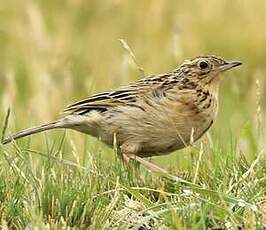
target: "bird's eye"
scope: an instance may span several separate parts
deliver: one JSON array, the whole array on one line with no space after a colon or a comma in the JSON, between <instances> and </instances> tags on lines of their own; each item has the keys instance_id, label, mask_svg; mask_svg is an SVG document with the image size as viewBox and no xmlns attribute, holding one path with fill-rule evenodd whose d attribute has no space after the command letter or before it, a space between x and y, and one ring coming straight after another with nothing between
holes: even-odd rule
<instances>
[{"instance_id":1,"label":"bird's eye","mask_svg":"<svg viewBox=\"0 0 266 230\"><path fill-rule=\"evenodd\" d=\"M209 64L205 61L200 61L199 64L200 69L202 69L203 70L208 68L209 66Z\"/></svg>"}]
</instances>

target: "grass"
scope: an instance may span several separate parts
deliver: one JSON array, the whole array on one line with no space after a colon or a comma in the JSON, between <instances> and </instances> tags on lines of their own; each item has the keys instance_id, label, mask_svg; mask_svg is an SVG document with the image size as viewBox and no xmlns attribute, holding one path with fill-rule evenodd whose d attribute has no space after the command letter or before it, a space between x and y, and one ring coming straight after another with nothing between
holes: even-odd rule
<instances>
[{"instance_id":1,"label":"grass","mask_svg":"<svg viewBox=\"0 0 266 230\"><path fill-rule=\"evenodd\" d=\"M23 1L11 0L0 2L0 121L6 134L46 121L55 119L66 104L94 93L117 87L140 78L144 74L158 73L174 69L184 59L206 53L217 54L229 59L239 59L245 63L241 68L227 73L221 86L219 116L211 131L194 145L166 156L158 157L151 160L167 170L166 174L151 173L145 166L132 164L130 169L124 167L116 155L116 150L108 148L93 138L71 131L51 131L23 139L6 146L0 145L0 229L190 229L263 229L266 225L265 113L266 95L265 85L266 33L264 27L266 5L264 0L250 1L213 1L206 4L199 0L191 1L151 1L147 0L123 1L116 0L90 1L38 1L29 0ZM9 123L4 125L8 107L10 111Z\"/></svg>"},{"instance_id":2,"label":"grass","mask_svg":"<svg viewBox=\"0 0 266 230\"><path fill-rule=\"evenodd\" d=\"M264 152L260 152L257 159L249 164L243 156L236 158L237 149L230 145L225 153L216 146L213 150L204 145L202 151L203 155L200 162L198 157L192 162L192 166L182 174L173 170L165 174L158 174L150 172L146 169L132 166L131 170L124 167L118 159L112 162L96 157L94 153L86 152L87 160L80 164L74 154L72 162L63 159L62 143L58 148L51 144L47 146L47 152L37 152L18 146L14 143L10 150L1 147L0 212L2 227L8 226L12 228L42 228L63 229L69 227L85 229L89 226L93 229L123 229L127 228L138 229L163 228L187 229L228 228L228 226L236 227L260 226L264 225L265 211L258 204L263 201L265 194L265 167L261 162ZM65 142L63 136L61 142Z\"/></svg>"},{"instance_id":3,"label":"grass","mask_svg":"<svg viewBox=\"0 0 266 230\"><path fill-rule=\"evenodd\" d=\"M201 143L200 148L192 147L186 152L191 154L191 160L189 168L184 172L176 172L174 168L168 173L153 173L139 165L132 164L130 168L125 167L117 156L111 163L101 157L101 151L116 155L116 149L107 151L100 148L93 154L85 149L82 163L73 146L71 160L65 160L63 147L66 140L65 134L58 140L50 139L46 135L46 152L39 152L31 149L30 140L23 145L18 145L14 142L9 149L1 145L1 149L0 210L2 228L12 228L21 229L26 228L63 229L70 228L87 229L89 225L91 229L166 229L170 228L181 229L201 229L246 228L255 227L259 228L265 224L265 167L262 163L266 149L260 151L253 162L249 163L243 154L237 157L236 145L232 140L225 151L220 148L219 143L210 145L211 139ZM3 131L4 136L8 123L8 112Z\"/></svg>"}]
</instances>

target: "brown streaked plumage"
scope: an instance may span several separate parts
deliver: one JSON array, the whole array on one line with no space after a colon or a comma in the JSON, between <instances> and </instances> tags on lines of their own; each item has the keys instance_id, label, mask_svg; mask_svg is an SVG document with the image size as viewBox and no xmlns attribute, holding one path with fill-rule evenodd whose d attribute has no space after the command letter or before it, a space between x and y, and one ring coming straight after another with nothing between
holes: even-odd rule
<instances>
[{"instance_id":1,"label":"brown streaked plumage","mask_svg":"<svg viewBox=\"0 0 266 230\"><path fill-rule=\"evenodd\" d=\"M7 138L2 142L5 144L13 140L35 133L55 128L70 128L96 137L107 145L112 146L114 142L114 137L123 154L135 155L139 157L146 157L165 154L184 147L190 143L191 139L195 141L201 137L212 125L216 117L218 106L218 91L220 80L220 73L224 71L242 64L237 61L226 61L221 57L210 55L205 56L201 56L185 62L178 68L170 72L162 74L149 76L129 85L113 91L101 93L84 99L78 102L68 106L65 110L65 116L59 120L37 127L23 130Z\"/></svg>"}]
</instances>

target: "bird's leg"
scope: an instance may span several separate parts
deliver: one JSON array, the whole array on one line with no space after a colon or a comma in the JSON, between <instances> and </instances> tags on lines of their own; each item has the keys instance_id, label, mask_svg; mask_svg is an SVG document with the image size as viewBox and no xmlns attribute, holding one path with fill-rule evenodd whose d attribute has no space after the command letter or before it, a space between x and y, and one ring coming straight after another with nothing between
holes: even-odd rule
<instances>
[{"instance_id":1,"label":"bird's leg","mask_svg":"<svg viewBox=\"0 0 266 230\"><path fill-rule=\"evenodd\" d=\"M129 162L130 160L125 153L125 149L120 146L116 147L118 148L115 148L117 155L120 161L121 159L123 166L127 167L128 169L129 167Z\"/></svg>"},{"instance_id":2,"label":"bird's leg","mask_svg":"<svg viewBox=\"0 0 266 230\"><path fill-rule=\"evenodd\" d=\"M122 161L124 164L125 165L129 165L130 158L125 154L122 153L121 155Z\"/></svg>"},{"instance_id":3,"label":"bird's leg","mask_svg":"<svg viewBox=\"0 0 266 230\"><path fill-rule=\"evenodd\" d=\"M157 165L152 163L151 162L144 159L138 156L131 154L129 154L125 155L129 158L134 160L142 164L143 165L144 165L152 171L155 172L166 173L168 172L164 169L163 169Z\"/></svg>"},{"instance_id":4,"label":"bird's leg","mask_svg":"<svg viewBox=\"0 0 266 230\"><path fill-rule=\"evenodd\" d=\"M167 173L167 171L152 163L136 155L137 152L139 148L139 145L137 144L123 144L120 148L123 162L127 165L129 164L130 159L135 160L133 161L138 162L150 169L151 171L156 172Z\"/></svg>"},{"instance_id":5,"label":"bird's leg","mask_svg":"<svg viewBox=\"0 0 266 230\"><path fill-rule=\"evenodd\" d=\"M119 148L120 152L120 153L122 157L124 162L127 163L129 162L130 158L129 159L128 155L132 154L134 155L137 151L138 153L139 145L140 144L127 143L122 144Z\"/></svg>"}]
</instances>

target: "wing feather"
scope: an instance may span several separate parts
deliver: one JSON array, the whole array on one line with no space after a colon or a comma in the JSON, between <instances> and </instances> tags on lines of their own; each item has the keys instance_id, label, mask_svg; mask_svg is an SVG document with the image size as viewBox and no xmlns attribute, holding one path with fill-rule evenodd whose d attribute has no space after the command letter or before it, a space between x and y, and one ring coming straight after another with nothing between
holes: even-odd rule
<instances>
[{"instance_id":1,"label":"wing feather","mask_svg":"<svg viewBox=\"0 0 266 230\"><path fill-rule=\"evenodd\" d=\"M105 111L110 108L112 108L123 105L136 102L138 95L137 90L128 88L129 89L122 89L124 90L119 89L115 91L102 93L94 95L90 97L88 97L82 100L67 106L64 111L71 114L75 113L76 114L83 114L89 112L90 110L94 110Z\"/></svg>"},{"instance_id":2,"label":"wing feather","mask_svg":"<svg viewBox=\"0 0 266 230\"><path fill-rule=\"evenodd\" d=\"M97 110L103 112L111 108L115 108L115 107L123 105L127 105L139 108L143 110L145 109L139 105L138 100L141 100L146 94L150 94L154 97L158 97L160 95L164 95L164 91L169 88L169 84L165 83L171 83L172 79L178 77L172 73L165 74L147 77L129 85L130 86L124 87L119 88L113 91L100 93L86 98L70 105L65 108L64 112L71 114L85 114L93 110Z\"/></svg>"}]
</instances>

